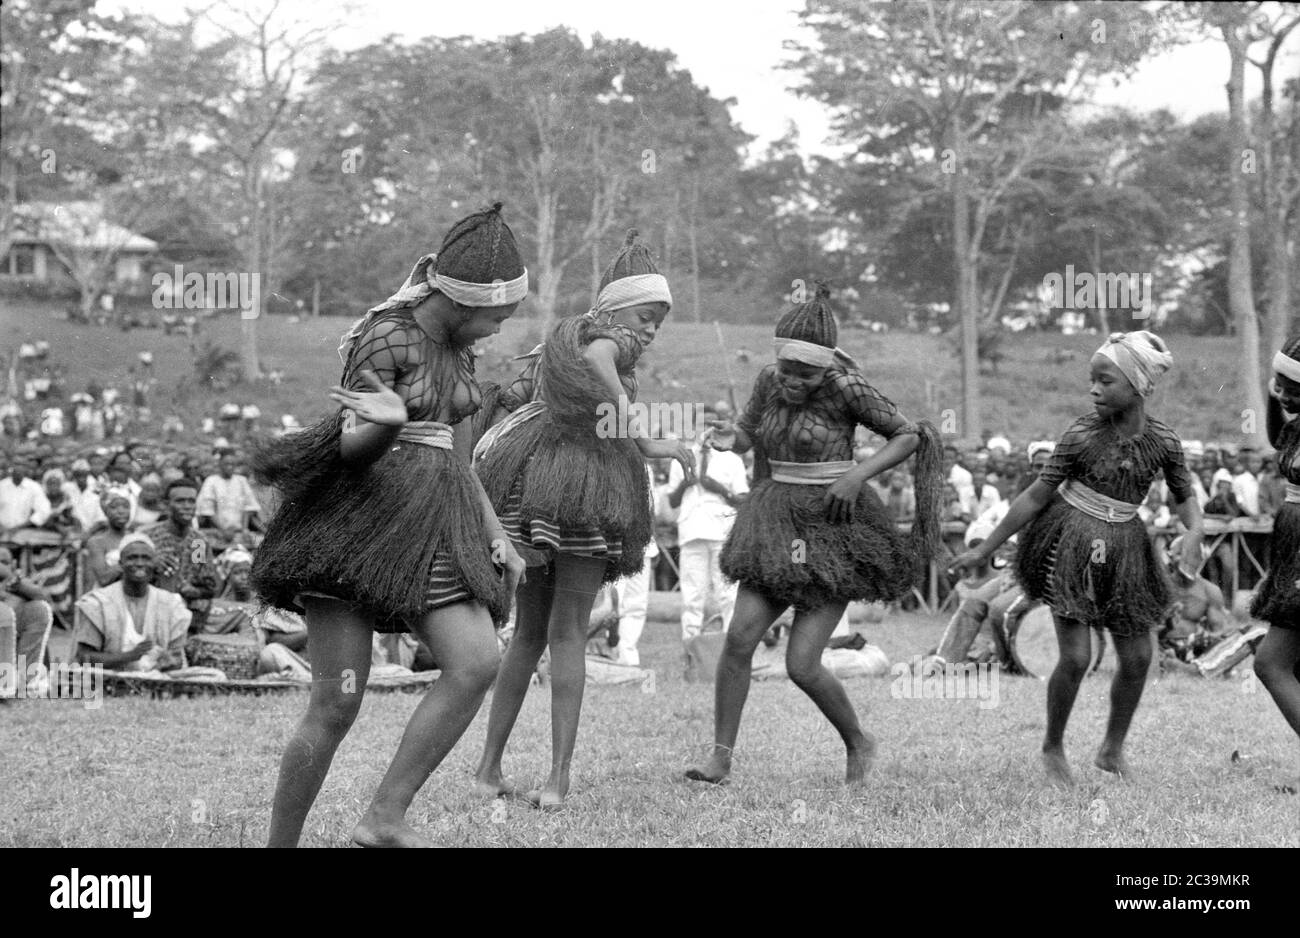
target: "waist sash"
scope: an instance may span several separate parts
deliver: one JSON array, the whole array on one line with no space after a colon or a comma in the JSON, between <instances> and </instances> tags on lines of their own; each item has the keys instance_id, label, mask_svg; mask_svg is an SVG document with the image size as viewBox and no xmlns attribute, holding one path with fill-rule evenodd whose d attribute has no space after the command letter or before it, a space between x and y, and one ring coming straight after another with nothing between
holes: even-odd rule
<instances>
[{"instance_id":1,"label":"waist sash","mask_svg":"<svg viewBox=\"0 0 1300 938\"><path fill-rule=\"evenodd\" d=\"M1123 523L1136 518L1139 506L1104 495L1070 478L1058 490L1063 499L1073 507L1098 520L1110 523Z\"/></svg>"},{"instance_id":2,"label":"waist sash","mask_svg":"<svg viewBox=\"0 0 1300 938\"><path fill-rule=\"evenodd\" d=\"M1285 485L1285 503L1300 503L1300 485L1288 482Z\"/></svg>"},{"instance_id":3,"label":"waist sash","mask_svg":"<svg viewBox=\"0 0 1300 938\"><path fill-rule=\"evenodd\" d=\"M453 449L453 431L451 426L443 423L431 421L414 421L408 423L402 428L397 437L398 442L413 443L448 450Z\"/></svg>"},{"instance_id":4,"label":"waist sash","mask_svg":"<svg viewBox=\"0 0 1300 938\"><path fill-rule=\"evenodd\" d=\"M472 460L475 466L482 460L497 441L519 426L541 415L547 409L547 405L538 399L524 404L508 415L499 423L487 430L474 448Z\"/></svg>"},{"instance_id":5,"label":"waist sash","mask_svg":"<svg viewBox=\"0 0 1300 938\"><path fill-rule=\"evenodd\" d=\"M774 482L807 485L829 485L847 473L856 464L851 460L805 463L799 463L770 460L771 478Z\"/></svg>"}]
</instances>

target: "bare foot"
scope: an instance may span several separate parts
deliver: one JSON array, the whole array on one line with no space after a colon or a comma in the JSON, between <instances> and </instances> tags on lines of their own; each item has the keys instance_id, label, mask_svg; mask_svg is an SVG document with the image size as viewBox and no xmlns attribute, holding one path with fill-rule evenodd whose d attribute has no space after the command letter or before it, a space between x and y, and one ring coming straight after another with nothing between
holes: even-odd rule
<instances>
[{"instance_id":1,"label":"bare foot","mask_svg":"<svg viewBox=\"0 0 1300 938\"><path fill-rule=\"evenodd\" d=\"M1094 763L1098 769L1118 775L1121 779L1128 780L1132 778L1132 773L1121 751L1110 751L1103 749L1097 753Z\"/></svg>"},{"instance_id":2,"label":"bare foot","mask_svg":"<svg viewBox=\"0 0 1300 938\"><path fill-rule=\"evenodd\" d=\"M515 786L504 779L499 773L489 775L482 775L476 776L474 788L475 794L483 798L492 799L507 797L513 797L516 793Z\"/></svg>"},{"instance_id":3,"label":"bare foot","mask_svg":"<svg viewBox=\"0 0 1300 938\"><path fill-rule=\"evenodd\" d=\"M702 768L691 768L686 771L685 777L690 780L707 782L713 784L727 784L731 768L731 759L722 751L716 748L710 758Z\"/></svg>"},{"instance_id":4,"label":"bare foot","mask_svg":"<svg viewBox=\"0 0 1300 938\"><path fill-rule=\"evenodd\" d=\"M429 839L418 833L403 820L398 822L386 822L378 820L369 813L358 823L352 834L352 839L355 844L362 847L386 847L431 848L436 845Z\"/></svg>"},{"instance_id":5,"label":"bare foot","mask_svg":"<svg viewBox=\"0 0 1300 938\"><path fill-rule=\"evenodd\" d=\"M859 786L865 784L865 776L871 771L877 746L875 739L871 734L864 732L862 740L855 746L848 748L846 752L846 773L845 784L851 787Z\"/></svg>"},{"instance_id":6,"label":"bare foot","mask_svg":"<svg viewBox=\"0 0 1300 938\"><path fill-rule=\"evenodd\" d=\"M542 789L530 791L526 797L528 801L538 808L544 811L558 811L563 807L569 788L569 775L567 771L552 774Z\"/></svg>"},{"instance_id":7,"label":"bare foot","mask_svg":"<svg viewBox=\"0 0 1300 938\"><path fill-rule=\"evenodd\" d=\"M1049 779L1055 785L1068 788L1075 784L1063 749L1046 749L1042 751L1041 757Z\"/></svg>"}]
</instances>

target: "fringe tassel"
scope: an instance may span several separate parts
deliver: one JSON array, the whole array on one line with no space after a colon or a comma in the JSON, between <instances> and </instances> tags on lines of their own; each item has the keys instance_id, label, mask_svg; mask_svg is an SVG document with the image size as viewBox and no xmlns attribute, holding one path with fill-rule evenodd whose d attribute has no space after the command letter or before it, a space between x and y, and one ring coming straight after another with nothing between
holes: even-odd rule
<instances>
[{"instance_id":1,"label":"fringe tassel","mask_svg":"<svg viewBox=\"0 0 1300 938\"><path fill-rule=\"evenodd\" d=\"M918 566L917 583L924 583L928 572L928 565L941 547L941 524L943 483L942 474L942 443L937 429L930 421L918 421L919 444L914 453L914 485L916 513L911 532L911 540Z\"/></svg>"}]
</instances>

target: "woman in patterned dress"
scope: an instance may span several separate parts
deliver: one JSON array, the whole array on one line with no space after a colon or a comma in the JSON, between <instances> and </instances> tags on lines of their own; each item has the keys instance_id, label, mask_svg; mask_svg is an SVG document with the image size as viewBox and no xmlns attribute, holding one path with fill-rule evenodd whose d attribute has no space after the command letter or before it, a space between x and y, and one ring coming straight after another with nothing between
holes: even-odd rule
<instances>
[{"instance_id":1,"label":"woman in patterned dress","mask_svg":"<svg viewBox=\"0 0 1300 938\"><path fill-rule=\"evenodd\" d=\"M1278 468L1286 482L1285 502L1275 516L1269 551L1271 567L1267 576L1261 583L1251 608L1251 616L1270 622L1270 627L1256 652L1254 670L1293 730L1300 736L1300 419L1295 418L1300 412L1300 335L1292 338L1275 355L1273 362L1275 376L1269 387L1267 418L1267 431L1271 445L1278 451ZM1295 795L1300 785L1293 781L1277 785L1280 791Z\"/></svg>"},{"instance_id":2,"label":"woman in patterned dress","mask_svg":"<svg viewBox=\"0 0 1300 938\"><path fill-rule=\"evenodd\" d=\"M721 783L729 777L740 721L749 688L753 653L772 623L791 606L795 611L787 652L787 672L834 726L846 748L846 784L861 784L874 758L875 739L864 731L841 682L821 664L821 656L849 601L899 600L921 579L939 542L940 458L937 434L930 424L910 422L865 379L855 362L836 347L838 332L826 287L819 285L814 299L784 313L775 330L776 362L761 370L743 415L735 426L719 421L711 443L717 449L755 450L754 482L750 496L741 506L720 558L722 573L740 583L733 617L717 667L714 746L708 763L685 773L692 780ZM915 453L917 515L909 537L901 533L868 480L902 463ZM853 461L855 430L861 425L888 439L885 446L858 464Z\"/></svg>"},{"instance_id":3,"label":"woman in patterned dress","mask_svg":"<svg viewBox=\"0 0 1300 938\"><path fill-rule=\"evenodd\" d=\"M493 623L503 621L524 565L505 536L469 464L468 421L481 402L473 373L473 342L496 333L527 293L527 275L498 205L458 222L447 235L438 254L422 257L400 291L361 319L343 340L344 378L329 396L343 406L335 416L266 445L255 454L254 471L260 482L277 486L283 501L257 554L252 576L259 596L274 607L305 610L313 673L310 704L282 759L271 821L270 846L294 846L335 752L358 713L369 673L373 632L413 631L425 642L443 671L417 707L373 801L351 837L363 846L427 846L404 818L412 798L474 719L499 664Z\"/></svg>"},{"instance_id":4,"label":"woman in patterned dress","mask_svg":"<svg viewBox=\"0 0 1300 938\"><path fill-rule=\"evenodd\" d=\"M660 330L671 305L669 286L632 230L617 258L605 272L595 306L587 314L561 320L516 383L497 397L499 407L511 414L485 435L476 450L476 469L506 531L529 565L529 578L519 591L516 629L505 654L491 704L485 750L476 774L481 792L494 798L513 792L501 769L504 750L541 654L549 645L552 704L552 767L546 783L528 798L543 809L559 808L567 795L586 676L585 649L592 605L601 585L639 572L653 528L646 459L672 457L693 477L693 454L678 441L649 439L648 428L622 427L611 415L628 412L637 391L635 364Z\"/></svg>"},{"instance_id":5,"label":"woman in patterned dress","mask_svg":"<svg viewBox=\"0 0 1300 938\"><path fill-rule=\"evenodd\" d=\"M1060 439L1048 465L1012 505L1003 521L980 546L958 557L950 569L963 571L980 566L1005 540L1023 528L1017 552L1017 576L1029 596L1051 606L1061 655L1048 683L1047 727L1041 755L1051 781L1064 786L1074 784L1064 749L1064 735L1070 712L1091 658L1091 629L1100 626L1109 632L1120 662L1111 687L1111 706L1105 737L1094 761L1097 768L1123 776L1130 775L1122 746L1144 689L1153 649L1149 631L1161 623L1172 598L1166 572L1137 513L1157 473L1163 473L1186 531L1182 549L1184 566L1193 572L1200 567L1201 515L1178 436L1170 427L1145 413L1145 401L1173 360L1163 341L1150 332L1114 333L1091 359L1091 392L1095 411L1076 420Z\"/></svg>"}]
</instances>

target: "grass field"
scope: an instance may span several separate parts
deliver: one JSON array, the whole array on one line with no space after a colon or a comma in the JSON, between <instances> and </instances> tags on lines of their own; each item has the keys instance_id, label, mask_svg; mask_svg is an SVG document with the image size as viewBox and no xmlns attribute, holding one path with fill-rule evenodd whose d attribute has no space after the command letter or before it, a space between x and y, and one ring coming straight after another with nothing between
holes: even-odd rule
<instances>
[{"instance_id":1,"label":"grass field","mask_svg":"<svg viewBox=\"0 0 1300 938\"><path fill-rule=\"evenodd\" d=\"M643 666L657 670L657 694L643 694L638 686L589 686L575 764L573 793L565 811L547 816L518 801L483 803L472 796L471 773L484 741L486 705L461 743L418 796L410 814L416 826L447 846L1277 846L1300 847L1297 798L1274 793L1271 785L1297 776L1296 742L1264 690L1245 678L1209 682L1175 675L1149 685L1129 743L1136 780L1124 783L1090 766L1105 723L1108 666L1083 684L1066 742L1079 786L1065 794L1046 786L1038 766L1045 684L1034 679L1000 678L997 707L982 710L975 700L896 699L890 677L848 680L850 695L882 748L867 788L850 792L840 786L843 752L830 727L793 685L785 681L755 682L741 733L733 784L719 789L683 781L681 771L707 752L711 737L712 688L681 681L676 623L650 622L642 639ZM72 701L15 701L0 707L1 846L256 846L265 840L278 759L306 695L158 701L109 698L98 711ZM344 846L387 765L416 697L373 693L340 751L303 834L305 846ZM506 771L525 787L544 780L549 758L548 692L532 688L507 754ZM895 662L935 644L943 625L937 619L905 614L864 629Z\"/></svg>"},{"instance_id":2,"label":"grass field","mask_svg":"<svg viewBox=\"0 0 1300 938\"><path fill-rule=\"evenodd\" d=\"M1019 441L1057 437L1073 417L1089 411L1086 362L1100 341L1096 336L1044 333L1008 336L997 374L985 373L982 384L984 423L987 429ZM0 352L42 337L51 343L55 359L67 366L72 390L80 390L89 379L125 386L126 370L143 350L153 351L159 384L154 408L164 414L173 401L178 383L193 372L187 338L154 330L120 330L73 324L55 315L59 306L0 298ZM176 408L191 425L196 415L213 415L215 404L229 400L257 403L268 421L287 411L305 422L328 411L327 390L339 377L338 342L350 321L339 318L306 319L294 324L285 316L268 316L258 323L264 370L279 369L285 377L281 385L242 386L219 395L188 382L186 399ZM671 319L646 354L640 367L641 399L651 401L710 402L726 396L728 369L742 406L758 371L771 358L771 324L721 326L728 351L721 350L714 326ZM1228 338L1171 335L1169 339L1176 367L1150 403L1150 410L1188 438L1240 442L1244 397L1239 387L1235 340ZM959 367L948 338L897 332L879 335L856 329L843 329L840 343L862 363L869 379L909 415L923 416L962 436L960 425L943 425L944 411L961 414ZM479 376L499 380L512 377L517 369L508 358L532 347L538 326L526 317L506 322L501 335L484 342ZM239 348L239 319L227 315L205 322L204 338L231 349ZM749 349L748 362L736 358L735 349ZM1059 350L1074 356L1058 363Z\"/></svg>"}]
</instances>

